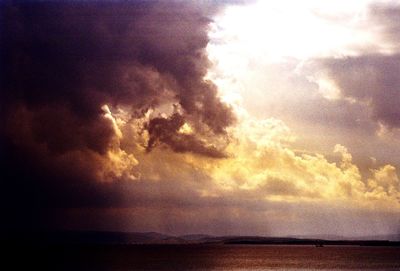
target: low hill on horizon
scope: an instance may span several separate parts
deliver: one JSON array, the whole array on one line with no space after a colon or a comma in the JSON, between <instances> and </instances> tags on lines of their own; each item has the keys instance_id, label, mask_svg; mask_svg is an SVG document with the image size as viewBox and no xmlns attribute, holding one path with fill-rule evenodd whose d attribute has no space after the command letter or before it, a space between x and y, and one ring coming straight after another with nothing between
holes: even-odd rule
<instances>
[{"instance_id":1,"label":"low hill on horizon","mask_svg":"<svg viewBox=\"0 0 400 271\"><path fill-rule=\"evenodd\" d=\"M101 231L43 231L41 232L32 232L5 234L3 233L2 237L3 241L17 243L33 243L64 244L92 244L96 245L100 244L121 245L146 244L277 244L289 244L310 245L314 244L339 245L392 245L396 243L400 243L400 235L392 235L372 236L365 238L349 238L337 236L320 235L312 236L285 236L287 237L238 235L216 236L204 234L171 235L155 232L123 232Z\"/></svg>"}]
</instances>

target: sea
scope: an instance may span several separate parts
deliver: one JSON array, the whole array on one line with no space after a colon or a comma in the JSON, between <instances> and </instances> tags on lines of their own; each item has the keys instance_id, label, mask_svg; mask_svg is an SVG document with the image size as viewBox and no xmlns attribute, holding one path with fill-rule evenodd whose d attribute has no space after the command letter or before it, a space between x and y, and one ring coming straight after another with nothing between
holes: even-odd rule
<instances>
[{"instance_id":1,"label":"sea","mask_svg":"<svg viewBox=\"0 0 400 271\"><path fill-rule=\"evenodd\" d=\"M191 270L195 271L256 270L400 270L400 247L330 246L319 247L304 245L299 246L287 245L155 245L123 245L121 246L64 246L34 251L33 263L44 264L50 269L55 270Z\"/></svg>"}]
</instances>

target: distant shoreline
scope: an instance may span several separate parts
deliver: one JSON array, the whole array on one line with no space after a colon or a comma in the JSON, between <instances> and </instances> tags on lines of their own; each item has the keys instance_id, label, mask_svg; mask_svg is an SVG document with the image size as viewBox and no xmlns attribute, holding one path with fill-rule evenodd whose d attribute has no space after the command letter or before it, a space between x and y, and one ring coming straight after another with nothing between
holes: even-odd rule
<instances>
[{"instance_id":1,"label":"distant shoreline","mask_svg":"<svg viewBox=\"0 0 400 271\"><path fill-rule=\"evenodd\" d=\"M189 235L175 236L154 232L133 232L129 233L123 232L80 231L52 231L50 232L15 232L4 235L0 238L3 244L16 245L26 244L37 245L101 245L162 245L301 245L306 245L319 247L330 246L375 246L400 247L400 240L382 240L376 239L366 240L342 239L332 240L320 238L280 237L246 236L216 236L197 234Z\"/></svg>"},{"instance_id":2,"label":"distant shoreline","mask_svg":"<svg viewBox=\"0 0 400 271\"><path fill-rule=\"evenodd\" d=\"M318 247L331 246L381 246L400 247L400 241L372 240L359 240L355 241L351 240L305 240L300 239L293 241L274 242L266 241L259 241L239 240L241 241L235 240L229 240L223 243L225 244L229 244L252 245L300 245L298 246L305 245L314 245Z\"/></svg>"}]
</instances>

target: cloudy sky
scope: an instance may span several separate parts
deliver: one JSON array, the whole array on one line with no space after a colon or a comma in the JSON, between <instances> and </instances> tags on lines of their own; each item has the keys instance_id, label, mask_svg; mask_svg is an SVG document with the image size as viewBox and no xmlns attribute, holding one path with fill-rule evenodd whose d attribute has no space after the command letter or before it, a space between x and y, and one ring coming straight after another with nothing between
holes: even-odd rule
<instances>
[{"instance_id":1,"label":"cloudy sky","mask_svg":"<svg viewBox=\"0 0 400 271\"><path fill-rule=\"evenodd\" d=\"M393 1L347 1L281 1L217 2L209 1L39 2L1 3L1 10L1 134L2 178L1 201L3 229L70 229L89 230L154 231L172 234L202 233L215 234L305 235L326 234L352 237L400 233L400 60L400 5Z\"/></svg>"}]
</instances>

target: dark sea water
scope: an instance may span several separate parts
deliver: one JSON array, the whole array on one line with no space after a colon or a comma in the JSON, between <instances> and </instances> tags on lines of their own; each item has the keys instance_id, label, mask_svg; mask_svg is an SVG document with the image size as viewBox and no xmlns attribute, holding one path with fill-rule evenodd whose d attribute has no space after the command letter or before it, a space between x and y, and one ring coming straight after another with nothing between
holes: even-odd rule
<instances>
[{"instance_id":1,"label":"dark sea water","mask_svg":"<svg viewBox=\"0 0 400 271\"><path fill-rule=\"evenodd\" d=\"M37 249L30 252L32 264L46 267L52 270L196 270L218 270L222 271L229 270L400 270L400 247L371 247L349 246L327 246L323 247L305 246L280 246L258 245L215 245L211 246L203 245L134 245L132 246L67 246ZM25 263L30 264L27 257Z\"/></svg>"}]
</instances>

